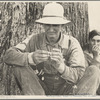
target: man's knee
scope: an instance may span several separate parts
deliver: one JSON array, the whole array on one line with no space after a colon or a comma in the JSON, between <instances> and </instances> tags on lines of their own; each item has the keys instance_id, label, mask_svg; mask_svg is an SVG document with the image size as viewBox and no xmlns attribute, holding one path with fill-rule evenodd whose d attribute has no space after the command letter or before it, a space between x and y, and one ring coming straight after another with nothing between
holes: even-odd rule
<instances>
[{"instance_id":1,"label":"man's knee","mask_svg":"<svg viewBox=\"0 0 100 100\"><path fill-rule=\"evenodd\" d=\"M18 82L22 89L23 93L23 94L32 95L45 95L45 93L42 87L39 82L39 80L37 76L33 70L34 69L32 69L29 67L21 67L17 66L13 68L14 70L14 74L16 78L18 81Z\"/></svg>"},{"instance_id":2,"label":"man's knee","mask_svg":"<svg viewBox=\"0 0 100 100\"><path fill-rule=\"evenodd\" d=\"M94 65L90 65L92 66L87 67L86 71L88 75L95 76L96 77L100 75L100 69Z\"/></svg>"}]
</instances>

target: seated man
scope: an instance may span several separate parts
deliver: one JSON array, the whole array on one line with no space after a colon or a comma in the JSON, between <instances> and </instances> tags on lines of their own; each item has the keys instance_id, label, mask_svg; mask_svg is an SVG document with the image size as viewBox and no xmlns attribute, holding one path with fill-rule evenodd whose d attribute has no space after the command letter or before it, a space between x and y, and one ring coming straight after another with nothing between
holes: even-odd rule
<instances>
[{"instance_id":1,"label":"seated man","mask_svg":"<svg viewBox=\"0 0 100 100\"><path fill-rule=\"evenodd\" d=\"M99 91L100 93L100 90L97 91L97 89L98 89L100 82L100 76L99 78L100 74L100 68L99 70L100 66L100 32L96 31L97 30L92 30L89 34L89 44L87 44L84 50L84 52L86 60L86 65L87 67L83 77L77 85L78 87L76 92L77 94L88 95L95 95L96 93L96 91L98 95L99 93L100 95Z\"/></svg>"},{"instance_id":2,"label":"seated man","mask_svg":"<svg viewBox=\"0 0 100 100\"><path fill-rule=\"evenodd\" d=\"M13 65L16 67L13 67L14 71L15 78L17 81L23 94L28 95L65 95L70 94L73 85L77 83L82 77L84 75L85 67L85 61L83 52L79 43L74 37L67 35L63 34L61 31L62 25L71 22L64 18L63 13L64 15L64 10L62 6L58 3L49 3L44 7L43 14L42 18L36 20L36 22L42 24L44 28L45 32L43 33L37 34L32 36L29 40L30 41L25 40L23 46L26 43L25 51L24 49L19 49L21 48L20 44L15 47L10 47L12 48L8 49L4 57L4 62L7 64ZM34 70L38 70L40 72L36 74ZM42 74L42 76L39 75ZM39 77L36 76L38 75Z\"/></svg>"}]
</instances>

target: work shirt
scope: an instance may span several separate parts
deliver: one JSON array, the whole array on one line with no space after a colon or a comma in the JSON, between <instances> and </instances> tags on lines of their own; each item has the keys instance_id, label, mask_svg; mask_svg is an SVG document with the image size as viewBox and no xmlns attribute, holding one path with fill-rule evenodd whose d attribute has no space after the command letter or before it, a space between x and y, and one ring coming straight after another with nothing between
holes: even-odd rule
<instances>
[{"instance_id":1,"label":"work shirt","mask_svg":"<svg viewBox=\"0 0 100 100\"><path fill-rule=\"evenodd\" d=\"M92 64L93 60L93 55L90 49L89 44L86 44L84 52L85 58L85 63L86 67L90 66Z\"/></svg>"},{"instance_id":2,"label":"work shirt","mask_svg":"<svg viewBox=\"0 0 100 100\"><path fill-rule=\"evenodd\" d=\"M83 76L85 69L85 60L83 52L79 43L74 37L67 35L66 35L62 33L61 34L60 40L55 44L54 45L50 45L47 41L45 35L47 33L40 33L42 34L33 35L27 44L25 50L21 52L17 49L19 48L13 47L8 50L7 51L4 57L4 59L5 63L14 65L23 66L29 66L28 59L28 53L35 52L33 51L40 50L44 50L52 52L53 47L54 48L56 48L60 49L63 55L65 62L64 60L65 64L65 68L66 66L64 73L60 76L67 81L68 80L74 83L78 82L76 81L78 80ZM39 65L42 69L43 67L44 73L51 74L56 74L59 72L52 66L56 66L49 60L46 61L41 63L37 65L39 68Z\"/></svg>"}]
</instances>

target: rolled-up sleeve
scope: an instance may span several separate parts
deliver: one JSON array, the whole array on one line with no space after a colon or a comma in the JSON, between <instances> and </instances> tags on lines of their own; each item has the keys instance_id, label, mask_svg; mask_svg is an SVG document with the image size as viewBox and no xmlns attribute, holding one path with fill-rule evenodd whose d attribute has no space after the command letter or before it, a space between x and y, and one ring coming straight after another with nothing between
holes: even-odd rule
<instances>
[{"instance_id":1,"label":"rolled-up sleeve","mask_svg":"<svg viewBox=\"0 0 100 100\"><path fill-rule=\"evenodd\" d=\"M37 35L32 35L27 38L22 42L13 47L9 48L6 52L3 58L3 62L10 65L25 66L29 66L28 55L30 53L35 51L35 47L36 39Z\"/></svg>"},{"instance_id":2,"label":"rolled-up sleeve","mask_svg":"<svg viewBox=\"0 0 100 100\"><path fill-rule=\"evenodd\" d=\"M27 53L23 53L20 51L16 49L18 48L12 47L11 48L7 50L3 58L4 63L11 65L25 66L28 66L28 58L27 60L28 56L28 53L26 52Z\"/></svg>"},{"instance_id":3,"label":"rolled-up sleeve","mask_svg":"<svg viewBox=\"0 0 100 100\"><path fill-rule=\"evenodd\" d=\"M68 51L68 55L66 55L70 57L69 58L67 62L69 62L67 63L69 64L64 66L66 67L64 72L61 77L65 79L66 80L68 80L74 83L78 82L76 81L82 78L81 77L84 75L85 67L85 58L81 47L78 41L74 38L72 38L71 41L70 47Z\"/></svg>"},{"instance_id":4,"label":"rolled-up sleeve","mask_svg":"<svg viewBox=\"0 0 100 100\"><path fill-rule=\"evenodd\" d=\"M3 58L3 62L7 64L12 65L24 66L28 66L29 64L28 59L28 55L31 50L30 49L30 44L31 42L33 46L32 47L34 50L34 42L35 40L33 36L26 44L24 47L24 49L22 48L23 46L23 42L22 44L20 43L16 46L9 48L6 52Z\"/></svg>"}]
</instances>

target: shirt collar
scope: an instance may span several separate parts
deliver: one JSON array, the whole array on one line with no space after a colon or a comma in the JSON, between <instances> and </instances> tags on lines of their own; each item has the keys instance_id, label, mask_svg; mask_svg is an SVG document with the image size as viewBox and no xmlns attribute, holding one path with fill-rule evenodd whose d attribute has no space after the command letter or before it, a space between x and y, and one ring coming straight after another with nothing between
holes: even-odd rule
<instances>
[{"instance_id":1,"label":"shirt collar","mask_svg":"<svg viewBox=\"0 0 100 100\"><path fill-rule=\"evenodd\" d=\"M59 41L55 44L53 45L58 45L62 48L68 49L69 41L69 35L64 35L66 34L61 33L61 36ZM44 39L45 43L50 45L46 38L46 36Z\"/></svg>"}]
</instances>

